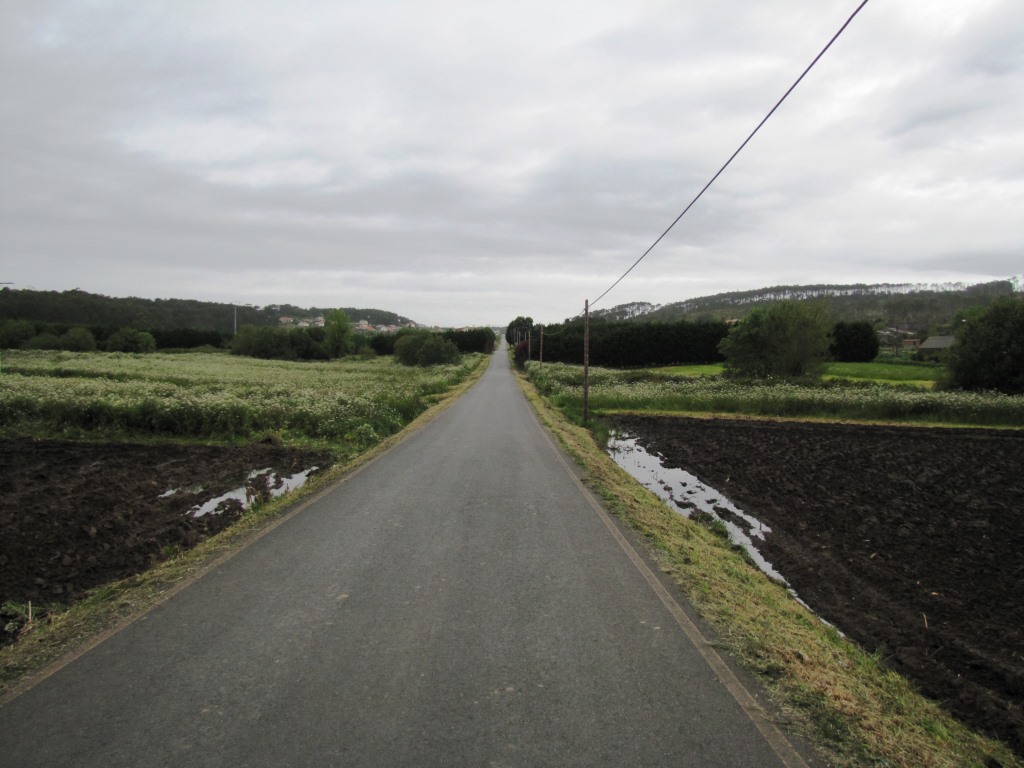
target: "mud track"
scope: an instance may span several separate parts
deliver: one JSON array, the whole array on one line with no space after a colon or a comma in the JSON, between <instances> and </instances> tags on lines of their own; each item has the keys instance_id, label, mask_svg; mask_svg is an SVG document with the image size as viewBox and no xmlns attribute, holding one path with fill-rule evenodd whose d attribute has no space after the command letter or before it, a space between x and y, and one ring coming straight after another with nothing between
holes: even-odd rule
<instances>
[{"instance_id":1,"label":"mud track","mask_svg":"<svg viewBox=\"0 0 1024 768\"><path fill-rule=\"evenodd\" d=\"M326 454L261 444L235 447L82 443L24 440L0 441L0 606L9 601L26 605L30 600L37 609L73 603L93 588L141 572L174 552L186 549L229 526L243 514L241 501L229 500L220 505L218 513L193 516L188 511L247 483L256 498L269 496L268 476L247 480L251 470L272 469L276 475L287 477L315 466L324 469L331 461ZM0 643L12 642L20 628L17 614L0 610Z\"/></svg>"},{"instance_id":2,"label":"mud track","mask_svg":"<svg viewBox=\"0 0 1024 768\"><path fill-rule=\"evenodd\" d=\"M1005 740L1021 756L1024 750L1024 432L966 429L936 429L687 418L623 417L615 420L617 428L637 437L649 452L663 455L666 465L692 472L773 529L760 550L816 612L869 650L880 652L883 658L956 716L981 731Z\"/></svg>"}]
</instances>

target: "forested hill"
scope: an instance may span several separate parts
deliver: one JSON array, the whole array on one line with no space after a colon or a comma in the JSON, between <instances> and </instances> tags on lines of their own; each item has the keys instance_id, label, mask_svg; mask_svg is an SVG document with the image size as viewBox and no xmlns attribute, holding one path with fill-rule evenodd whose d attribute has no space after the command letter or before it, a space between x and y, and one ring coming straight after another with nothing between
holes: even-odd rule
<instances>
[{"instance_id":1,"label":"forested hill","mask_svg":"<svg viewBox=\"0 0 1024 768\"><path fill-rule=\"evenodd\" d=\"M641 319L645 321L662 321L741 318L753 308L785 300L826 300L834 319L852 321L862 320L910 330L927 329L950 322L959 310L986 305L997 298L1010 295L1019 288L1018 280L1001 280L976 285L952 284L902 284L779 286L748 291L724 293L659 306L636 302L594 312L595 316L611 319Z\"/></svg>"},{"instance_id":2,"label":"forested hill","mask_svg":"<svg viewBox=\"0 0 1024 768\"><path fill-rule=\"evenodd\" d=\"M235 327L236 311L238 325L278 325L280 315L301 318L323 314L325 308L303 308L290 305L276 305L260 307L180 299L115 298L78 290L58 292L3 288L0 292L0 319L22 319L34 322L73 326L134 327L140 329L164 329L187 328L201 330L214 330L229 336ZM356 308L344 308L351 321L367 320L371 325L399 325L411 322L408 318L384 310Z\"/></svg>"}]
</instances>

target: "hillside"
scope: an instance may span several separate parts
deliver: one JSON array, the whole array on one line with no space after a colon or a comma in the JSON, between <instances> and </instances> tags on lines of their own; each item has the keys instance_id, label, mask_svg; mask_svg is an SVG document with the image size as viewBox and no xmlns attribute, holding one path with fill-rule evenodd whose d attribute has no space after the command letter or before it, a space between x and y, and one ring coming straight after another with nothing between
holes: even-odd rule
<instances>
[{"instance_id":1,"label":"hillside","mask_svg":"<svg viewBox=\"0 0 1024 768\"><path fill-rule=\"evenodd\" d=\"M59 292L3 288L0 292L0 319L23 319L38 323L68 326L113 327L129 326L141 329L156 330L183 328L214 330L226 335L232 334L237 319L237 325L277 325L279 316L307 317L323 314L328 308L303 308L291 305L273 305L260 307L181 299L117 298L75 290ZM343 308L352 321L366 320L372 325L400 325L410 323L409 319L392 312L377 309Z\"/></svg>"},{"instance_id":2,"label":"hillside","mask_svg":"<svg viewBox=\"0 0 1024 768\"><path fill-rule=\"evenodd\" d=\"M1019 288L1018 280L1011 279L973 285L955 284L903 284L778 286L748 291L722 293L658 306L644 302L634 302L594 312L594 316L610 319L637 319L668 322L682 319L693 320L741 318L754 308L785 300L825 300L835 320L863 320L909 330L935 330L952 321L958 311L986 305L997 298L1009 295Z\"/></svg>"}]
</instances>

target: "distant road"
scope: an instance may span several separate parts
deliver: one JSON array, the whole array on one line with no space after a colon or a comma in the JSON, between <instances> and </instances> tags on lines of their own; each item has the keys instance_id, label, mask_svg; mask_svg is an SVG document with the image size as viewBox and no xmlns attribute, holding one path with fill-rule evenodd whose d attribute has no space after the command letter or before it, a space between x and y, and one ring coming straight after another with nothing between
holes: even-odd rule
<instances>
[{"instance_id":1,"label":"distant road","mask_svg":"<svg viewBox=\"0 0 1024 768\"><path fill-rule=\"evenodd\" d=\"M783 766L783 762L681 627L641 569L563 462L514 381L504 353L496 353L485 376L447 412L165 603L0 709L0 766L190 767L377 766L589 766Z\"/></svg>"}]
</instances>

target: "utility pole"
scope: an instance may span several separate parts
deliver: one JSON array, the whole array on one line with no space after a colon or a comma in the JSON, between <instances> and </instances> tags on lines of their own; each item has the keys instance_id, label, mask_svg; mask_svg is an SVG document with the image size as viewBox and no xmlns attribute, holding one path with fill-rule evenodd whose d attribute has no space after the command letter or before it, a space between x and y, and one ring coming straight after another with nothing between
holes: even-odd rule
<instances>
[{"instance_id":1,"label":"utility pole","mask_svg":"<svg viewBox=\"0 0 1024 768\"><path fill-rule=\"evenodd\" d=\"M543 339L544 337L543 326L539 326L540 330L539 331L540 335L539 344L539 362L541 368L543 364Z\"/></svg>"},{"instance_id":2,"label":"utility pole","mask_svg":"<svg viewBox=\"0 0 1024 768\"><path fill-rule=\"evenodd\" d=\"M584 349L583 372L583 422L585 427L589 422L589 300L585 300L584 325Z\"/></svg>"}]
</instances>

